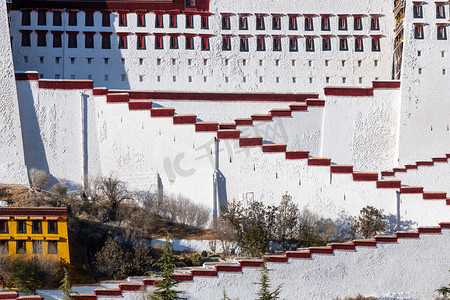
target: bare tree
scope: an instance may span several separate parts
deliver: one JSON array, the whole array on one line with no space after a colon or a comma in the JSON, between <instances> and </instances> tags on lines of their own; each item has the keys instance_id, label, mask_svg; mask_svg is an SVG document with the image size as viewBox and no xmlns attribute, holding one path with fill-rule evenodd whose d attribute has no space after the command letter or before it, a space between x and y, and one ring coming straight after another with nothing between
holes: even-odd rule
<instances>
[{"instance_id":1,"label":"bare tree","mask_svg":"<svg viewBox=\"0 0 450 300\"><path fill-rule=\"evenodd\" d=\"M109 219L115 221L117 215L117 211L120 204L128 200L132 199L131 193L127 189L125 183L117 179L116 177L110 176L111 177L101 178L101 180L98 188L102 195L104 200L105 200L109 210Z\"/></svg>"},{"instance_id":2,"label":"bare tree","mask_svg":"<svg viewBox=\"0 0 450 300\"><path fill-rule=\"evenodd\" d=\"M275 216L275 222L276 234L277 238L281 241L284 249L286 240L293 240L296 236L296 232L299 215L299 210L297 205L293 203L291 196L286 193L282 198L280 205L277 208L277 213Z\"/></svg>"},{"instance_id":3,"label":"bare tree","mask_svg":"<svg viewBox=\"0 0 450 300\"><path fill-rule=\"evenodd\" d=\"M366 206L360 210L360 215L357 217L350 217L349 222L351 235L354 236L358 233L362 235L366 239L384 231L387 226L387 222L383 215L383 211L375 208L371 206Z\"/></svg>"},{"instance_id":4,"label":"bare tree","mask_svg":"<svg viewBox=\"0 0 450 300\"><path fill-rule=\"evenodd\" d=\"M43 190L48 186L49 182L49 178L48 174L44 171L42 170L32 169L31 168L30 173L31 186L36 189Z\"/></svg>"}]
</instances>

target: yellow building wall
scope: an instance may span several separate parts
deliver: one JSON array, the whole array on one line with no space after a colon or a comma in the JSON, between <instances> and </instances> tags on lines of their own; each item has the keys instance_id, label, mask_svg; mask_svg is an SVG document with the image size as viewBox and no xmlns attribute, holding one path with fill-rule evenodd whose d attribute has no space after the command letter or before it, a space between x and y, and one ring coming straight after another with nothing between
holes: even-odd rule
<instances>
[{"instance_id":1,"label":"yellow building wall","mask_svg":"<svg viewBox=\"0 0 450 300\"><path fill-rule=\"evenodd\" d=\"M57 221L57 234L48 234L48 220L44 217L42 221L42 233L38 234L32 232L32 221L29 217L25 220L26 224L26 233L17 233L17 225L19 220L12 216L8 221L8 233L0 233L0 240L8 240L9 255L14 257L21 256L28 256L37 255L62 260L67 263L70 263L70 258L68 238L67 219L66 217L59 217ZM43 243L43 254L33 254L33 240L41 240ZM26 240L26 254L16 254L17 240ZM57 241L58 254L48 254L48 241Z\"/></svg>"}]
</instances>

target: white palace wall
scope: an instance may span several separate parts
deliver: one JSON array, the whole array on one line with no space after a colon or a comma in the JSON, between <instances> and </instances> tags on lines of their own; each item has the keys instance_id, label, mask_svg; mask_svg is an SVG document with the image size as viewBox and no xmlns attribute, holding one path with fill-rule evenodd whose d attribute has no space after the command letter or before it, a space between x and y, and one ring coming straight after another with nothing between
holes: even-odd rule
<instances>
[{"instance_id":1,"label":"white palace wall","mask_svg":"<svg viewBox=\"0 0 450 300\"><path fill-rule=\"evenodd\" d=\"M47 12L47 25L37 25L37 11L31 11L31 26L21 26L22 13L16 9L11 11L11 34L13 38L15 70L37 70L43 78L92 79L96 85L117 89L199 91L291 92L321 92L325 85L370 85L373 80L391 80L393 36L394 19L392 11L392 1L360 2L356 4L351 1L298 1L279 1L275 7L272 1L239 1L231 3L224 1L212 1L210 5L209 29L200 29L201 15L194 15L194 29L186 28L184 14L177 14L177 28L169 28L169 14L163 14L164 28L155 28L155 14L151 12L145 15L146 27L137 27L137 14L130 12L127 16L127 26L118 26L119 13L111 12L111 27L102 27L101 12L94 12L94 26L85 26L85 14L82 10L77 15L77 26L69 26L66 12L62 12L63 26L53 26L51 10ZM202 51L200 36L194 37L194 50L186 50L184 35L178 37L179 49L169 49L169 33L205 34L210 35L210 51ZM78 48L67 48L68 34L63 34L63 48L53 48L53 31L78 31ZM31 47L21 47L21 30L48 30L46 36L47 46L37 46L37 31L31 31ZM238 13L248 13L248 30L238 30ZM101 32L111 32L111 49L101 49ZM127 49L118 49L118 35L121 31L129 33ZM84 32L94 32L94 49L86 49L84 43ZM288 21L290 12L300 14L297 18L298 30L289 30ZM265 30L256 30L256 14L265 12ZM146 33L146 50L137 50L137 33ZM347 14L348 30L338 30L338 14ZM353 30L353 14L362 14L363 30ZM232 50L222 51L222 34L231 35ZM305 31L305 19L303 14L313 14L314 31ZM281 30L272 30L272 13L281 14ZM321 14L330 14L330 31L321 30ZM298 35L298 52L290 52L289 47L289 37L293 35ZM231 30L223 30L221 13L230 13ZM256 51L257 35L265 35L266 51ZM354 36L363 36L364 52L355 52ZM155 49L155 33L167 34L163 37L164 50ZM380 30L371 30L370 24L371 14L379 15ZM315 46L314 52L306 52L306 36L314 36ZM272 51L273 36L281 36L282 51ZM348 51L339 51L339 36L348 36ZM240 51L240 36L248 36L249 52ZM372 36L380 36L380 53L371 49ZM330 37L331 51L322 51L322 36ZM59 64L54 60L60 58Z\"/></svg>"},{"instance_id":2,"label":"white palace wall","mask_svg":"<svg viewBox=\"0 0 450 300\"><path fill-rule=\"evenodd\" d=\"M10 38L7 30L0 30L0 65L2 69L2 76L0 76L0 152L2 156L0 160L0 182L7 183L16 183L23 184L28 182L27 173L24 160L24 153L22 141L22 135L16 89L14 79L14 73L11 48L10 43ZM8 29L8 16L5 2L1 0L0 7L0 28Z\"/></svg>"}]
</instances>

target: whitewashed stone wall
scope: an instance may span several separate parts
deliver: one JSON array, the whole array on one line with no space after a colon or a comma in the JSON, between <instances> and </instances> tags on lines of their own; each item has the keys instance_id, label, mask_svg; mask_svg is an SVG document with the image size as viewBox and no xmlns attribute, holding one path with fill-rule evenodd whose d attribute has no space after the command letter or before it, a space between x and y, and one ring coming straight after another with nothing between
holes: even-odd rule
<instances>
[{"instance_id":1,"label":"whitewashed stone wall","mask_svg":"<svg viewBox=\"0 0 450 300\"><path fill-rule=\"evenodd\" d=\"M8 18L6 5L5 1L0 1L0 29L0 59L0 65L2 69L2 74L0 77L0 152L2 156L0 160L0 182L7 183L13 183L28 184L28 179L24 158L24 151L22 141L21 121L19 117L19 109L14 77L14 69L8 29Z\"/></svg>"}]
</instances>

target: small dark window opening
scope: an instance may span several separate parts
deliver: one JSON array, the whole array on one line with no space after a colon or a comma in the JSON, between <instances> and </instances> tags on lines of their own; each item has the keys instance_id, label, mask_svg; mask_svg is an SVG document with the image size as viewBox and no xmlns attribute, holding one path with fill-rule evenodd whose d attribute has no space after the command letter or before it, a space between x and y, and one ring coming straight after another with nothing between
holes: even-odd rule
<instances>
[{"instance_id":1,"label":"small dark window opening","mask_svg":"<svg viewBox=\"0 0 450 300\"><path fill-rule=\"evenodd\" d=\"M363 29L362 26L362 21L361 16L354 16L354 30L358 30L359 31Z\"/></svg>"},{"instance_id":2,"label":"small dark window opening","mask_svg":"<svg viewBox=\"0 0 450 300\"><path fill-rule=\"evenodd\" d=\"M265 26L264 17L263 15L259 15L257 16L256 17L256 30L265 30Z\"/></svg>"},{"instance_id":3,"label":"small dark window opening","mask_svg":"<svg viewBox=\"0 0 450 300\"><path fill-rule=\"evenodd\" d=\"M111 46L110 35L105 34L103 35L102 36L102 49L111 49Z\"/></svg>"},{"instance_id":4,"label":"small dark window opening","mask_svg":"<svg viewBox=\"0 0 450 300\"><path fill-rule=\"evenodd\" d=\"M311 31L315 30L312 28L314 28L313 23L313 18L311 17L305 17L305 30L307 31Z\"/></svg>"},{"instance_id":5,"label":"small dark window opening","mask_svg":"<svg viewBox=\"0 0 450 300\"><path fill-rule=\"evenodd\" d=\"M110 13L108 12L102 12L102 26L105 27L110 27Z\"/></svg>"},{"instance_id":6,"label":"small dark window opening","mask_svg":"<svg viewBox=\"0 0 450 300\"><path fill-rule=\"evenodd\" d=\"M73 33L69 33L68 40L68 48L77 48L77 34Z\"/></svg>"},{"instance_id":7,"label":"small dark window opening","mask_svg":"<svg viewBox=\"0 0 450 300\"><path fill-rule=\"evenodd\" d=\"M62 33L58 32L59 33L53 33L53 48L61 48L62 46Z\"/></svg>"},{"instance_id":8,"label":"small dark window opening","mask_svg":"<svg viewBox=\"0 0 450 300\"><path fill-rule=\"evenodd\" d=\"M348 51L348 45L347 38L343 37L342 37L339 39L340 51Z\"/></svg>"},{"instance_id":9,"label":"small dark window opening","mask_svg":"<svg viewBox=\"0 0 450 300\"><path fill-rule=\"evenodd\" d=\"M201 17L201 29L208 29L209 27L209 16L204 15L202 16Z\"/></svg>"},{"instance_id":10,"label":"small dark window opening","mask_svg":"<svg viewBox=\"0 0 450 300\"><path fill-rule=\"evenodd\" d=\"M231 40L229 36L226 36L222 37L222 50L226 51L230 51L231 49Z\"/></svg>"},{"instance_id":11,"label":"small dark window opening","mask_svg":"<svg viewBox=\"0 0 450 300\"><path fill-rule=\"evenodd\" d=\"M0 220L0 233L8 233L8 221L6 220Z\"/></svg>"},{"instance_id":12,"label":"small dark window opening","mask_svg":"<svg viewBox=\"0 0 450 300\"><path fill-rule=\"evenodd\" d=\"M413 6L413 17L416 18L423 18L423 13L422 6L421 4L417 4Z\"/></svg>"},{"instance_id":13,"label":"small dark window opening","mask_svg":"<svg viewBox=\"0 0 450 300\"><path fill-rule=\"evenodd\" d=\"M241 37L240 40L240 51L243 52L247 52L249 51L248 42L248 38L246 37Z\"/></svg>"},{"instance_id":14,"label":"small dark window opening","mask_svg":"<svg viewBox=\"0 0 450 300\"><path fill-rule=\"evenodd\" d=\"M158 28L162 28L164 27L163 22L163 15L159 14L157 14L155 18L155 27Z\"/></svg>"},{"instance_id":15,"label":"small dark window opening","mask_svg":"<svg viewBox=\"0 0 450 300\"><path fill-rule=\"evenodd\" d=\"M47 23L47 11L45 10L39 10L38 13L38 21L37 25L41 25L45 26Z\"/></svg>"},{"instance_id":16,"label":"small dark window opening","mask_svg":"<svg viewBox=\"0 0 450 300\"><path fill-rule=\"evenodd\" d=\"M210 49L209 38L207 37L202 37L201 40L201 50L204 51L209 51Z\"/></svg>"},{"instance_id":17,"label":"small dark window opening","mask_svg":"<svg viewBox=\"0 0 450 300\"><path fill-rule=\"evenodd\" d=\"M16 254L26 254L26 241L22 240L18 240L17 242L16 240Z\"/></svg>"},{"instance_id":18,"label":"small dark window opening","mask_svg":"<svg viewBox=\"0 0 450 300\"><path fill-rule=\"evenodd\" d=\"M85 26L94 26L94 13L91 11L85 11Z\"/></svg>"},{"instance_id":19,"label":"small dark window opening","mask_svg":"<svg viewBox=\"0 0 450 300\"><path fill-rule=\"evenodd\" d=\"M289 44L289 48L290 52L298 52L298 39L293 37L291 39L290 37Z\"/></svg>"},{"instance_id":20,"label":"small dark window opening","mask_svg":"<svg viewBox=\"0 0 450 300\"><path fill-rule=\"evenodd\" d=\"M330 31L330 18L327 16L323 16L321 19L321 30L324 31Z\"/></svg>"},{"instance_id":21,"label":"small dark window opening","mask_svg":"<svg viewBox=\"0 0 450 300\"><path fill-rule=\"evenodd\" d=\"M177 15L175 15L171 14L169 17L170 20L169 25L170 28L177 28Z\"/></svg>"},{"instance_id":22,"label":"small dark window opening","mask_svg":"<svg viewBox=\"0 0 450 300\"><path fill-rule=\"evenodd\" d=\"M126 49L128 48L127 39L127 35L120 35L119 38L119 49Z\"/></svg>"},{"instance_id":23,"label":"small dark window opening","mask_svg":"<svg viewBox=\"0 0 450 300\"><path fill-rule=\"evenodd\" d=\"M273 37L273 51L280 51L282 50L281 37Z\"/></svg>"},{"instance_id":24,"label":"small dark window opening","mask_svg":"<svg viewBox=\"0 0 450 300\"><path fill-rule=\"evenodd\" d=\"M191 50L195 49L194 48L194 44L193 37L191 36L186 36L185 41L185 43L186 49Z\"/></svg>"},{"instance_id":25,"label":"small dark window opening","mask_svg":"<svg viewBox=\"0 0 450 300\"><path fill-rule=\"evenodd\" d=\"M257 39L257 51L266 51L265 38L265 36L258 36Z\"/></svg>"},{"instance_id":26,"label":"small dark window opening","mask_svg":"<svg viewBox=\"0 0 450 300\"><path fill-rule=\"evenodd\" d=\"M0 254L9 254L9 250L8 241L6 240L0 240Z\"/></svg>"},{"instance_id":27,"label":"small dark window opening","mask_svg":"<svg viewBox=\"0 0 450 300\"><path fill-rule=\"evenodd\" d=\"M37 42L37 46L42 47L43 47L47 46L46 39L46 37L47 31L37 31L38 38Z\"/></svg>"},{"instance_id":28,"label":"small dark window opening","mask_svg":"<svg viewBox=\"0 0 450 300\"><path fill-rule=\"evenodd\" d=\"M62 26L62 13L59 11L54 11L53 14L53 26Z\"/></svg>"},{"instance_id":29,"label":"small dark window opening","mask_svg":"<svg viewBox=\"0 0 450 300\"><path fill-rule=\"evenodd\" d=\"M35 234L42 234L42 221L33 220L32 223L32 233Z\"/></svg>"},{"instance_id":30,"label":"small dark window opening","mask_svg":"<svg viewBox=\"0 0 450 300\"><path fill-rule=\"evenodd\" d=\"M57 221L55 220L49 220L48 223L48 233L51 234L57 234L58 232L57 225Z\"/></svg>"},{"instance_id":31,"label":"small dark window opening","mask_svg":"<svg viewBox=\"0 0 450 300\"><path fill-rule=\"evenodd\" d=\"M21 45L25 47L27 47L31 46L31 42L30 31L21 31L22 36Z\"/></svg>"},{"instance_id":32,"label":"small dark window opening","mask_svg":"<svg viewBox=\"0 0 450 300\"><path fill-rule=\"evenodd\" d=\"M436 18L441 19L445 19L445 9L444 5L440 4L436 4Z\"/></svg>"},{"instance_id":33,"label":"small dark window opening","mask_svg":"<svg viewBox=\"0 0 450 300\"><path fill-rule=\"evenodd\" d=\"M380 44L380 39L377 37L373 37L372 40L372 50L373 52L377 52L381 51Z\"/></svg>"},{"instance_id":34,"label":"small dark window opening","mask_svg":"<svg viewBox=\"0 0 450 300\"><path fill-rule=\"evenodd\" d=\"M222 18L222 30L229 30L231 29L230 22L230 16L228 15L223 15Z\"/></svg>"},{"instance_id":35,"label":"small dark window opening","mask_svg":"<svg viewBox=\"0 0 450 300\"><path fill-rule=\"evenodd\" d=\"M127 13L121 12L123 13L119 13L119 26L123 26L121 27L127 26Z\"/></svg>"},{"instance_id":36,"label":"small dark window opening","mask_svg":"<svg viewBox=\"0 0 450 300\"><path fill-rule=\"evenodd\" d=\"M193 15L186 15L186 28L194 28Z\"/></svg>"},{"instance_id":37,"label":"small dark window opening","mask_svg":"<svg viewBox=\"0 0 450 300\"><path fill-rule=\"evenodd\" d=\"M248 30L248 27L247 16L240 16L239 19L239 30Z\"/></svg>"},{"instance_id":38,"label":"small dark window opening","mask_svg":"<svg viewBox=\"0 0 450 300\"><path fill-rule=\"evenodd\" d=\"M423 26L421 25L416 25L415 28L414 33L415 39L424 39L423 28Z\"/></svg>"},{"instance_id":39,"label":"small dark window opening","mask_svg":"<svg viewBox=\"0 0 450 300\"><path fill-rule=\"evenodd\" d=\"M70 26L77 26L77 12L75 12L71 11L70 13L69 11L69 15L68 24Z\"/></svg>"},{"instance_id":40,"label":"small dark window opening","mask_svg":"<svg viewBox=\"0 0 450 300\"><path fill-rule=\"evenodd\" d=\"M331 51L331 41L329 37L323 37L322 40L322 51Z\"/></svg>"},{"instance_id":41,"label":"small dark window opening","mask_svg":"<svg viewBox=\"0 0 450 300\"><path fill-rule=\"evenodd\" d=\"M371 21L371 30L378 30L380 29L379 24L379 17L377 16L372 16Z\"/></svg>"},{"instance_id":42,"label":"small dark window opening","mask_svg":"<svg viewBox=\"0 0 450 300\"><path fill-rule=\"evenodd\" d=\"M58 252L57 241L48 241L48 249L47 253L50 254L58 254Z\"/></svg>"},{"instance_id":43,"label":"small dark window opening","mask_svg":"<svg viewBox=\"0 0 450 300\"><path fill-rule=\"evenodd\" d=\"M17 223L17 231L18 235L20 233L27 233L26 222L25 220L18 220Z\"/></svg>"},{"instance_id":44,"label":"small dark window opening","mask_svg":"<svg viewBox=\"0 0 450 300\"><path fill-rule=\"evenodd\" d=\"M446 25L442 25L444 26L438 26L437 29L437 39L440 40L447 40L447 34Z\"/></svg>"},{"instance_id":45,"label":"small dark window opening","mask_svg":"<svg viewBox=\"0 0 450 300\"><path fill-rule=\"evenodd\" d=\"M307 38L306 41L306 51L309 52L313 52L315 51L314 40L313 38Z\"/></svg>"},{"instance_id":46,"label":"small dark window opening","mask_svg":"<svg viewBox=\"0 0 450 300\"><path fill-rule=\"evenodd\" d=\"M140 27L145 27L146 25L146 23L145 14L141 13L139 14L137 14L137 26Z\"/></svg>"},{"instance_id":47,"label":"small dark window opening","mask_svg":"<svg viewBox=\"0 0 450 300\"><path fill-rule=\"evenodd\" d=\"M293 16L289 16L289 30L297 30L298 28L297 21L297 17Z\"/></svg>"},{"instance_id":48,"label":"small dark window opening","mask_svg":"<svg viewBox=\"0 0 450 300\"><path fill-rule=\"evenodd\" d=\"M178 47L178 36L171 36L170 39L170 49L178 49L179 45Z\"/></svg>"},{"instance_id":49,"label":"small dark window opening","mask_svg":"<svg viewBox=\"0 0 450 300\"><path fill-rule=\"evenodd\" d=\"M155 36L155 49L163 49L163 37L161 36Z\"/></svg>"},{"instance_id":50,"label":"small dark window opening","mask_svg":"<svg viewBox=\"0 0 450 300\"><path fill-rule=\"evenodd\" d=\"M93 34L86 34L85 37L85 48L94 48L94 38Z\"/></svg>"},{"instance_id":51,"label":"small dark window opening","mask_svg":"<svg viewBox=\"0 0 450 300\"><path fill-rule=\"evenodd\" d=\"M281 30L281 20L280 16L273 16L272 21L272 29L275 30Z\"/></svg>"},{"instance_id":52,"label":"small dark window opening","mask_svg":"<svg viewBox=\"0 0 450 300\"><path fill-rule=\"evenodd\" d=\"M364 51L363 46L363 42L362 38L355 38L355 52L362 52Z\"/></svg>"},{"instance_id":53,"label":"small dark window opening","mask_svg":"<svg viewBox=\"0 0 450 300\"><path fill-rule=\"evenodd\" d=\"M137 49L140 50L145 50L146 48L146 40L144 35L138 35L137 38Z\"/></svg>"},{"instance_id":54,"label":"small dark window opening","mask_svg":"<svg viewBox=\"0 0 450 300\"><path fill-rule=\"evenodd\" d=\"M347 16L339 16L338 27L339 30L348 30L348 27Z\"/></svg>"},{"instance_id":55,"label":"small dark window opening","mask_svg":"<svg viewBox=\"0 0 450 300\"><path fill-rule=\"evenodd\" d=\"M31 24L31 12L28 10L23 10L22 13L22 26L30 26Z\"/></svg>"}]
</instances>

